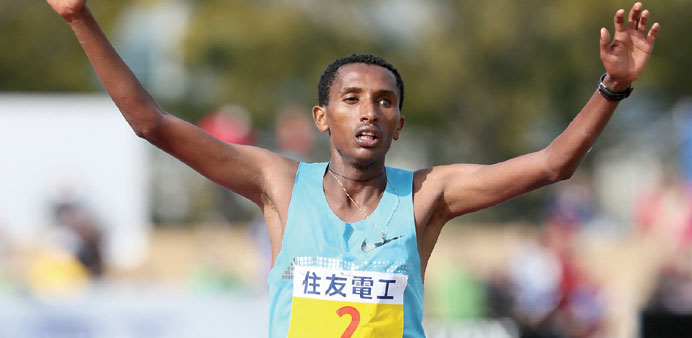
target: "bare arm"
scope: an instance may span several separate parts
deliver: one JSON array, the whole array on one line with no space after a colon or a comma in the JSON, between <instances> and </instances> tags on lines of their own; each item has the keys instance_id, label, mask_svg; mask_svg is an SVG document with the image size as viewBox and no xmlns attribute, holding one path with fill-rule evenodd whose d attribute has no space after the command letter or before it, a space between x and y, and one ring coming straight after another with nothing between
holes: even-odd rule
<instances>
[{"instance_id":1,"label":"bare arm","mask_svg":"<svg viewBox=\"0 0 692 338\"><path fill-rule=\"evenodd\" d=\"M566 129L544 149L492 165L477 165L461 164L437 167L416 172L414 182L416 194L416 221L420 229L432 224L440 226L453 217L488 207L548 184L570 177L607 123L617 105L616 101L608 101L596 91ZM647 33L645 27L650 12L642 10L642 3L635 3L626 21L624 10L618 10L615 15L615 37L611 44L609 32L604 27L601 31L601 58L608 75L603 81L613 91L622 91L638 78L652 53L655 37L661 27L656 22Z\"/></svg>"},{"instance_id":2,"label":"bare arm","mask_svg":"<svg viewBox=\"0 0 692 338\"><path fill-rule=\"evenodd\" d=\"M84 0L47 0L48 4L67 21L78 39L101 82L136 134L179 159L210 179L251 200L260 206L267 201L267 194L277 190L277 185L291 184L297 163L260 148L227 144L217 139L195 126L165 112L143 87L112 46L87 7ZM278 190L285 190L282 186Z\"/></svg>"}]
</instances>

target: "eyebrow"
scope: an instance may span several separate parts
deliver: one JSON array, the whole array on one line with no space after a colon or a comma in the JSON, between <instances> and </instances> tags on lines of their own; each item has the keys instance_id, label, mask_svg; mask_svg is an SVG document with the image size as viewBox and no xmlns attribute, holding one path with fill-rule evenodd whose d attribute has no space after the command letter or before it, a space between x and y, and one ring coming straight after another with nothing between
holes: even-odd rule
<instances>
[{"instance_id":1,"label":"eyebrow","mask_svg":"<svg viewBox=\"0 0 692 338\"><path fill-rule=\"evenodd\" d=\"M362 88L358 87L346 87L341 90L341 94L343 95L344 94L356 92L362 92L363 90ZM396 92L391 90L385 89L380 89L375 91L375 93L379 95L382 94L397 96Z\"/></svg>"},{"instance_id":2,"label":"eyebrow","mask_svg":"<svg viewBox=\"0 0 692 338\"><path fill-rule=\"evenodd\" d=\"M343 94L355 92L361 92L362 90L362 88L358 87L346 87L341 90L341 94Z\"/></svg>"}]
</instances>

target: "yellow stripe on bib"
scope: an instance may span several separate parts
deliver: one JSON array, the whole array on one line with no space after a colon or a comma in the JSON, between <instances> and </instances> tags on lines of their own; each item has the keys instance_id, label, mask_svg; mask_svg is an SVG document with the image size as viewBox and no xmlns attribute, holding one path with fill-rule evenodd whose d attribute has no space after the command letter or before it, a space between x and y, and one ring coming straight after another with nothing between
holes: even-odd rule
<instances>
[{"instance_id":1,"label":"yellow stripe on bib","mask_svg":"<svg viewBox=\"0 0 692 338\"><path fill-rule=\"evenodd\" d=\"M288 338L304 338L309 337L332 338L367 338L374 337L391 338L401 338L403 334L403 304L383 304L325 300L299 297L293 297L291 320L289 329Z\"/></svg>"}]
</instances>

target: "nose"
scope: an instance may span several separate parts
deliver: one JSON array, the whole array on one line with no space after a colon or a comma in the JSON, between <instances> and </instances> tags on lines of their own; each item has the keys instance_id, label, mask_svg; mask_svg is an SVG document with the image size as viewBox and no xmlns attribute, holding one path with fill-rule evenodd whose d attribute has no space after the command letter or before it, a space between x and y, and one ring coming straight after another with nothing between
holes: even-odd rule
<instances>
[{"instance_id":1,"label":"nose","mask_svg":"<svg viewBox=\"0 0 692 338\"><path fill-rule=\"evenodd\" d=\"M367 103L369 104L364 104L360 111L360 121L363 122L369 121L372 122L376 121L378 117L378 107L376 103Z\"/></svg>"}]
</instances>

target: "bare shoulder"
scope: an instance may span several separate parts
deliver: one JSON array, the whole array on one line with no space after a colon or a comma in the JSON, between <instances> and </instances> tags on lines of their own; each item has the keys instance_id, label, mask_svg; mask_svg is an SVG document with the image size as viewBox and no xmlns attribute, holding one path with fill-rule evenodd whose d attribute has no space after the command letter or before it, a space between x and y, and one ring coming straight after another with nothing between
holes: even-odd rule
<instances>
[{"instance_id":1,"label":"bare shoulder","mask_svg":"<svg viewBox=\"0 0 692 338\"><path fill-rule=\"evenodd\" d=\"M461 163L455 164L441 165L418 170L414 172L414 192L417 188L424 189L434 189L443 187L451 175L456 176L466 173L470 173L483 167L484 165Z\"/></svg>"},{"instance_id":2,"label":"bare shoulder","mask_svg":"<svg viewBox=\"0 0 692 338\"><path fill-rule=\"evenodd\" d=\"M413 189L414 209L417 227L421 228L433 223L443 223L447 221L449 216L444 211L449 209L445 207L445 192L451 184L459 184L466 178L471 178L471 173L482 166L471 164L454 164L450 165L444 165L418 170L414 172L413 183Z\"/></svg>"}]
</instances>

